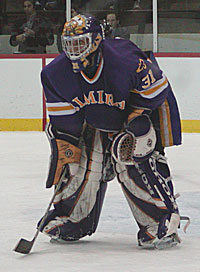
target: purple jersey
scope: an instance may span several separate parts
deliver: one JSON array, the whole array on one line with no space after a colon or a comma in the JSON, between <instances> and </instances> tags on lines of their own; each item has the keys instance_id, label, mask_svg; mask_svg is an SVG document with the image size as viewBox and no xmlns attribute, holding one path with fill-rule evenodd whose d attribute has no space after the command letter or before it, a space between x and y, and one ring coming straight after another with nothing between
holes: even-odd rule
<instances>
[{"instance_id":1,"label":"purple jersey","mask_svg":"<svg viewBox=\"0 0 200 272\"><path fill-rule=\"evenodd\" d=\"M166 77L159 67L148 58L146 54L130 41L121 39L107 39L100 44L102 53L98 68L93 78L89 78L84 72L74 73L72 67L70 60L66 57L64 53L59 56L42 70L42 82L47 102L47 108L51 123L59 130L63 131L79 138L84 121L96 128L105 131L116 132L122 129L128 115L133 108L139 108L153 110L159 107L165 100L171 88Z\"/></svg>"}]
</instances>

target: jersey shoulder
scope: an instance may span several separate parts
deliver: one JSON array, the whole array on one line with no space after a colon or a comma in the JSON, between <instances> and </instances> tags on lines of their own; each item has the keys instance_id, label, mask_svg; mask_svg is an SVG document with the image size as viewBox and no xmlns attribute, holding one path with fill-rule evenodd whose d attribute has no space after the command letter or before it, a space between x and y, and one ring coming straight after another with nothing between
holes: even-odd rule
<instances>
[{"instance_id":1,"label":"jersey shoulder","mask_svg":"<svg viewBox=\"0 0 200 272\"><path fill-rule=\"evenodd\" d=\"M56 102L63 101L71 101L71 97L75 96L75 93L79 92L78 83L76 79L77 76L72 70L71 64L67 57L66 57L64 53L57 57L51 62L46 66L44 68L41 73L41 80L44 90L45 93L48 98L49 99L47 100L52 102L56 100Z\"/></svg>"},{"instance_id":2,"label":"jersey shoulder","mask_svg":"<svg viewBox=\"0 0 200 272\"><path fill-rule=\"evenodd\" d=\"M42 73L44 73L50 76L52 75L59 74L59 73L62 74L67 69L69 71L70 71L69 67L71 67L71 64L69 60L66 56L64 52L63 52L52 61L48 64L42 69Z\"/></svg>"},{"instance_id":3,"label":"jersey shoulder","mask_svg":"<svg viewBox=\"0 0 200 272\"><path fill-rule=\"evenodd\" d=\"M115 65L120 66L126 69L130 70L130 72L133 72L137 70L139 63L140 59L148 60L147 59L147 55L139 48L134 43L129 40L123 39L118 39L106 38L104 42L102 43L103 53L104 57L109 61Z\"/></svg>"}]
</instances>

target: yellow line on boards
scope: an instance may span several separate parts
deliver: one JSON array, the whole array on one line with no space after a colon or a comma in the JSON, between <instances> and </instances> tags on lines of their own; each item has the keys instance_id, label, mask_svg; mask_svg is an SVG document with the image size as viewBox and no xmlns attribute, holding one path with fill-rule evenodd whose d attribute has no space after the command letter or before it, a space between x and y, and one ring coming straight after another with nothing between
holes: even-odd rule
<instances>
[{"instance_id":1,"label":"yellow line on boards","mask_svg":"<svg viewBox=\"0 0 200 272\"><path fill-rule=\"evenodd\" d=\"M0 119L0 131L42 131L42 119ZM187 133L200 133L200 120L181 120L182 130L182 132Z\"/></svg>"},{"instance_id":2,"label":"yellow line on boards","mask_svg":"<svg viewBox=\"0 0 200 272\"><path fill-rule=\"evenodd\" d=\"M0 131L42 131L42 119L0 119Z\"/></svg>"},{"instance_id":3,"label":"yellow line on boards","mask_svg":"<svg viewBox=\"0 0 200 272\"><path fill-rule=\"evenodd\" d=\"M182 130L182 132L187 133L200 133L200 120L181 120Z\"/></svg>"}]
</instances>

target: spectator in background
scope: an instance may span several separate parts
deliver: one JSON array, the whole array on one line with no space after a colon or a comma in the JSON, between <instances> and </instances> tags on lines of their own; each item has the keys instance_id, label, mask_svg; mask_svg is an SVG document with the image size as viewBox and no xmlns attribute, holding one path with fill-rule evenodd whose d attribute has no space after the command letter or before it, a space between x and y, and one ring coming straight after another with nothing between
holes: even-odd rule
<instances>
[{"instance_id":1,"label":"spectator in background","mask_svg":"<svg viewBox=\"0 0 200 272\"><path fill-rule=\"evenodd\" d=\"M134 2L133 9L140 9L141 8L140 5L141 0L135 0Z\"/></svg>"},{"instance_id":2,"label":"spectator in background","mask_svg":"<svg viewBox=\"0 0 200 272\"><path fill-rule=\"evenodd\" d=\"M130 35L129 31L127 27L122 27L120 24L116 14L113 12L108 14L107 15L106 20L109 25L110 23L111 28L110 35L111 38L119 38L130 39Z\"/></svg>"},{"instance_id":3,"label":"spectator in background","mask_svg":"<svg viewBox=\"0 0 200 272\"><path fill-rule=\"evenodd\" d=\"M41 53L46 53L46 45L52 45L54 41L53 31L51 25L50 21L46 18L40 16L37 12L35 6L35 1L31 0L23 0L24 6L24 10L26 17L18 22L16 24L13 28L11 32L10 42L11 46L15 46L19 45L18 53L30 54Z\"/></svg>"},{"instance_id":4,"label":"spectator in background","mask_svg":"<svg viewBox=\"0 0 200 272\"><path fill-rule=\"evenodd\" d=\"M55 10L60 8L60 1L56 0L36 0L35 5L38 10L42 10L41 9L45 11L48 10Z\"/></svg>"}]
</instances>

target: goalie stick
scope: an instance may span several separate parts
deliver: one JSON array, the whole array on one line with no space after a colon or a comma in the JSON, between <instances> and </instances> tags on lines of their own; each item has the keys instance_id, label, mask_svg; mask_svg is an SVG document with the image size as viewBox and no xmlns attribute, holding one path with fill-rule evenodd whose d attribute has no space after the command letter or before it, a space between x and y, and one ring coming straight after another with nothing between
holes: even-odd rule
<instances>
[{"instance_id":1,"label":"goalie stick","mask_svg":"<svg viewBox=\"0 0 200 272\"><path fill-rule=\"evenodd\" d=\"M62 172L60 179L56 187L53 195L51 199L47 209L44 215L42 220L41 221L33 238L31 241L21 238L17 245L16 246L13 250L16 252L23 254L27 254L30 253L30 252L37 237L42 227L44 222L47 217L48 213L55 198L57 193L59 190L61 186L64 175L65 177L66 171L66 167L65 167Z\"/></svg>"}]
</instances>

